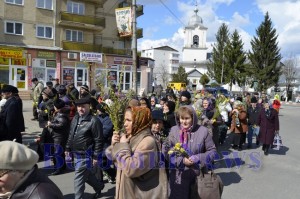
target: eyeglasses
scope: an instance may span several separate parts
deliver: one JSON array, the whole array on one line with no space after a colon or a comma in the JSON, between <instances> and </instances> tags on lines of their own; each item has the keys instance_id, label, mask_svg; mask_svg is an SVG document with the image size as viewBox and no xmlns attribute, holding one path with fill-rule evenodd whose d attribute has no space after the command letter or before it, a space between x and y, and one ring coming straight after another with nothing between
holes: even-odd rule
<instances>
[{"instance_id":1,"label":"eyeglasses","mask_svg":"<svg viewBox=\"0 0 300 199\"><path fill-rule=\"evenodd\" d=\"M0 172L0 178L4 176L6 174L12 171L13 170L4 170Z\"/></svg>"}]
</instances>

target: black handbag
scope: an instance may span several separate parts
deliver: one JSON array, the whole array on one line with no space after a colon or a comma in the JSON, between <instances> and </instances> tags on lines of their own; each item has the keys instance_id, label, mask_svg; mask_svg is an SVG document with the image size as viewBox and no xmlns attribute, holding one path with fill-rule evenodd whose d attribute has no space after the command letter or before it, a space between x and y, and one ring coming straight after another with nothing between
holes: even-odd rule
<instances>
[{"instance_id":1,"label":"black handbag","mask_svg":"<svg viewBox=\"0 0 300 199\"><path fill-rule=\"evenodd\" d=\"M205 173L201 172L200 175L197 176L195 186L196 184L197 197L194 198L201 199L221 199L221 197L223 190L224 185L220 177L212 171L208 172L210 173Z\"/></svg>"}]
</instances>

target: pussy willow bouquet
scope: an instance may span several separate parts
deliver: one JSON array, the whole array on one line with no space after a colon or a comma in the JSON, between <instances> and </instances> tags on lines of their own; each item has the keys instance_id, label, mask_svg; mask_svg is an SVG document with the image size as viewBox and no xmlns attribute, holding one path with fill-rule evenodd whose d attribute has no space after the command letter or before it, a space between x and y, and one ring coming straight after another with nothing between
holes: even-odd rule
<instances>
[{"instance_id":1,"label":"pussy willow bouquet","mask_svg":"<svg viewBox=\"0 0 300 199\"><path fill-rule=\"evenodd\" d=\"M185 149L183 148L181 143L176 143L174 147L169 150L168 153L170 155L175 154L177 156L181 156L186 157L188 158L189 156Z\"/></svg>"}]
</instances>

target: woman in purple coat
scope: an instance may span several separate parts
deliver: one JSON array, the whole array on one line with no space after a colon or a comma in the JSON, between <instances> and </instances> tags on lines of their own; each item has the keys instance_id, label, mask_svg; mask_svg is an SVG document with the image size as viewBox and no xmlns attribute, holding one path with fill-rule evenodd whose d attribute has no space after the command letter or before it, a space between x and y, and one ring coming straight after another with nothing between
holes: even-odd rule
<instances>
[{"instance_id":1,"label":"woman in purple coat","mask_svg":"<svg viewBox=\"0 0 300 199\"><path fill-rule=\"evenodd\" d=\"M197 190L193 190L195 182L196 176L200 174L200 169L204 171L209 166L211 166L214 156L216 152L216 148L211 136L209 133L207 128L203 126L197 124L197 118L195 110L190 106L181 106L178 110L176 116L176 123L178 124L172 127L167 141L163 144L163 151L166 155L170 165L169 170L169 198L172 199L188 199L192 198L192 193ZM167 153L179 142L186 152L187 152L188 156L178 155Z\"/></svg>"},{"instance_id":2,"label":"woman in purple coat","mask_svg":"<svg viewBox=\"0 0 300 199\"><path fill-rule=\"evenodd\" d=\"M265 101L264 106L260 113L258 117L258 126L260 126L260 130L259 137L260 142L264 144L263 145L262 150L263 150L265 155L268 155L268 151L273 142L275 134L279 132L279 120L278 113L275 109L271 108L269 103Z\"/></svg>"}]
</instances>

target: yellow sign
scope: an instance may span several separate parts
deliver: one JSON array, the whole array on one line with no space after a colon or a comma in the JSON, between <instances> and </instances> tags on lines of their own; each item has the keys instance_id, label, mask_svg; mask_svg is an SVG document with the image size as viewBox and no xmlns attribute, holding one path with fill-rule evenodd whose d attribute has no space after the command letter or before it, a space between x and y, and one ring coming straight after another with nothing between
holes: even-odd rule
<instances>
[{"instance_id":1,"label":"yellow sign","mask_svg":"<svg viewBox=\"0 0 300 199\"><path fill-rule=\"evenodd\" d=\"M17 84L17 88L25 89L25 82L18 81Z\"/></svg>"},{"instance_id":2,"label":"yellow sign","mask_svg":"<svg viewBox=\"0 0 300 199\"><path fill-rule=\"evenodd\" d=\"M9 59L8 58L4 58L0 57L0 65L9 65Z\"/></svg>"},{"instance_id":3,"label":"yellow sign","mask_svg":"<svg viewBox=\"0 0 300 199\"><path fill-rule=\"evenodd\" d=\"M26 66L26 59L12 59L11 62L12 60L12 65L17 65Z\"/></svg>"},{"instance_id":4,"label":"yellow sign","mask_svg":"<svg viewBox=\"0 0 300 199\"><path fill-rule=\"evenodd\" d=\"M19 59L23 58L23 54L22 50L12 50L4 49L0 49L0 57L5 58L15 58Z\"/></svg>"}]
</instances>

